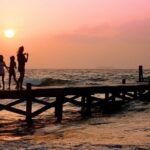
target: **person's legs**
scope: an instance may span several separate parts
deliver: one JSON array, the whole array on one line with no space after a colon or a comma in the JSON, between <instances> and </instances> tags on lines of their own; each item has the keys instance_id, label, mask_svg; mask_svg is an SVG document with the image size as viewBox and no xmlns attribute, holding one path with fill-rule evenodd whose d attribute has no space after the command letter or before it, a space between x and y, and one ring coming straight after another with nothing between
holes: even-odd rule
<instances>
[{"instance_id":1,"label":"person's legs","mask_svg":"<svg viewBox=\"0 0 150 150\"><path fill-rule=\"evenodd\" d=\"M24 73L23 71L21 74L21 84L20 88L23 89L22 85L23 85Z\"/></svg>"},{"instance_id":2,"label":"person's legs","mask_svg":"<svg viewBox=\"0 0 150 150\"><path fill-rule=\"evenodd\" d=\"M16 82L16 86L18 82L17 83L16 75L15 71L12 76L13 76L14 80Z\"/></svg>"},{"instance_id":3,"label":"person's legs","mask_svg":"<svg viewBox=\"0 0 150 150\"><path fill-rule=\"evenodd\" d=\"M4 75L2 75L2 78L3 90L5 90L5 84L4 79Z\"/></svg>"},{"instance_id":4,"label":"person's legs","mask_svg":"<svg viewBox=\"0 0 150 150\"><path fill-rule=\"evenodd\" d=\"M9 88L7 89L10 89L11 81L11 79L12 75L10 73L9 75Z\"/></svg>"},{"instance_id":5,"label":"person's legs","mask_svg":"<svg viewBox=\"0 0 150 150\"><path fill-rule=\"evenodd\" d=\"M1 85L1 81L0 84L0 89L2 86ZM0 75L1 78L3 76L1 75Z\"/></svg>"},{"instance_id":6,"label":"person's legs","mask_svg":"<svg viewBox=\"0 0 150 150\"><path fill-rule=\"evenodd\" d=\"M23 89L22 85L23 83L24 76L24 72L20 72L20 76L18 81L19 89Z\"/></svg>"},{"instance_id":7,"label":"person's legs","mask_svg":"<svg viewBox=\"0 0 150 150\"><path fill-rule=\"evenodd\" d=\"M14 72L12 76L13 76L13 78L16 83L16 88L18 88L18 82L16 78L16 73Z\"/></svg>"}]
</instances>

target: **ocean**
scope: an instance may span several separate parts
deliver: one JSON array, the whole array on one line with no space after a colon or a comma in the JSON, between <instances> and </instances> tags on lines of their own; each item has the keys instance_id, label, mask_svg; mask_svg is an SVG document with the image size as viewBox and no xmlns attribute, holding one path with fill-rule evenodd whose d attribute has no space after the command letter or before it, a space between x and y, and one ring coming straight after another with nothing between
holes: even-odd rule
<instances>
[{"instance_id":1,"label":"ocean","mask_svg":"<svg viewBox=\"0 0 150 150\"><path fill-rule=\"evenodd\" d=\"M24 83L25 86L27 84L25 83L30 83L35 86L85 86L112 85L120 84L122 83L122 79L126 79L126 83L130 84L134 84L137 83L138 79L138 70L134 69L27 69L26 72ZM150 70L144 70L144 76L145 80L149 80L150 78Z\"/></svg>"},{"instance_id":2,"label":"ocean","mask_svg":"<svg viewBox=\"0 0 150 150\"><path fill-rule=\"evenodd\" d=\"M0 149L6 149L13 150L18 149L25 150L23 149L34 150L46 150L50 149L57 150L88 150L86 149L93 150L150 150L150 100L144 100L142 101L137 99L124 104L119 111L115 111L111 113L95 112L92 113L92 117L87 119L83 119L78 108L72 104L66 103L64 108L63 115L63 119L61 124L55 124L54 109L50 109L45 112L34 118L34 125L31 127L27 127L24 117L4 110L0 110ZM30 83L37 88L49 87L62 87L85 86L117 85L122 84L122 79L126 79L126 84L140 84L138 81L138 70L134 69L27 69L26 72L24 82L24 87L28 83ZM144 70L144 77L145 81L150 81L150 70ZM20 104L16 107L24 109L25 104ZM6 88L8 81L8 75L6 72L5 82L6 80ZM34 109L39 106L34 103ZM2 103L7 103L7 100L0 100L4 102ZM147 82L145 82L141 84L147 84ZM13 84L14 87L14 81Z\"/></svg>"}]
</instances>

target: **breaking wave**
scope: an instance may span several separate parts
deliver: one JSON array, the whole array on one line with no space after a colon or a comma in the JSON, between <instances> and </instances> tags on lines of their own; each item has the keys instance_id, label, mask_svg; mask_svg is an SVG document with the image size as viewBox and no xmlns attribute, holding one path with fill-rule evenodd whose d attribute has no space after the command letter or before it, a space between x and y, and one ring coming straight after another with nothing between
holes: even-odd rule
<instances>
[{"instance_id":1,"label":"breaking wave","mask_svg":"<svg viewBox=\"0 0 150 150\"><path fill-rule=\"evenodd\" d=\"M29 83L30 83L34 86L53 86L68 85L73 84L73 81L69 80L61 79L54 79L50 78L36 79L26 78L24 84Z\"/></svg>"}]
</instances>

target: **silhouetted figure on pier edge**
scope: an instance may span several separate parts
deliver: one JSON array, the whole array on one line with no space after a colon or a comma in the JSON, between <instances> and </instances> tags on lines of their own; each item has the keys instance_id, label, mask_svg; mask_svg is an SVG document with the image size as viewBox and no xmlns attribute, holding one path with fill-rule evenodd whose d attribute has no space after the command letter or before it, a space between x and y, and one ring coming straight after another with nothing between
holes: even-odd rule
<instances>
[{"instance_id":1,"label":"silhouetted figure on pier edge","mask_svg":"<svg viewBox=\"0 0 150 150\"><path fill-rule=\"evenodd\" d=\"M4 82L5 73L4 66L7 70L8 69L4 61L4 59L3 55L0 55L0 75L2 78L2 85L3 85L2 89L5 90L5 80ZM1 83L0 86L1 88Z\"/></svg>"},{"instance_id":2,"label":"silhouetted figure on pier edge","mask_svg":"<svg viewBox=\"0 0 150 150\"><path fill-rule=\"evenodd\" d=\"M12 56L10 58L9 73L9 85L8 89L10 89L11 81L12 76L13 78L16 83L16 87L18 88L18 83L16 77L16 71L15 73L16 65L15 58L16 57Z\"/></svg>"},{"instance_id":3,"label":"silhouetted figure on pier edge","mask_svg":"<svg viewBox=\"0 0 150 150\"><path fill-rule=\"evenodd\" d=\"M22 90L23 89L22 84L23 86L23 81L25 73L25 64L28 60L28 53L24 53L24 47L22 46L20 47L19 47L17 55L18 65L18 71L20 74L18 81L18 89Z\"/></svg>"}]
</instances>

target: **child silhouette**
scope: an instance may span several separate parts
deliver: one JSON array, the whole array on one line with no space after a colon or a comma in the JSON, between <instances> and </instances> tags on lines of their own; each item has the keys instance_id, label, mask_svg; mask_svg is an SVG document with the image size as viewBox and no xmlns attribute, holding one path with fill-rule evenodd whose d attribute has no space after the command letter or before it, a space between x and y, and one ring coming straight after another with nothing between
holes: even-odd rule
<instances>
[{"instance_id":1,"label":"child silhouette","mask_svg":"<svg viewBox=\"0 0 150 150\"><path fill-rule=\"evenodd\" d=\"M4 82L5 73L4 66L7 70L8 68L5 63L4 60L4 59L3 55L0 55L0 75L2 78L2 85L3 85L2 89L5 90L5 80ZM1 84L0 86L1 88Z\"/></svg>"},{"instance_id":2,"label":"child silhouette","mask_svg":"<svg viewBox=\"0 0 150 150\"><path fill-rule=\"evenodd\" d=\"M16 88L18 88L18 85L16 77L16 71L15 73L16 65L15 58L16 57L12 56L10 58L9 73L9 88L7 89L10 89L11 81L12 76L13 78L16 83Z\"/></svg>"}]
</instances>

